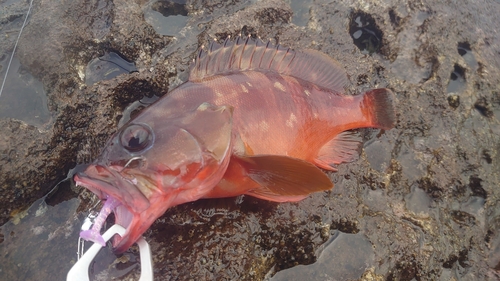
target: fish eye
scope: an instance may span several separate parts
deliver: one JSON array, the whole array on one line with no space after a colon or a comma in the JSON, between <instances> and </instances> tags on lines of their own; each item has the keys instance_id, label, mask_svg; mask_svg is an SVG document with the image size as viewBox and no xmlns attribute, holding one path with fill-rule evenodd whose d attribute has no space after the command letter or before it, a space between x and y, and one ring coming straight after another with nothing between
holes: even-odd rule
<instances>
[{"instance_id":1,"label":"fish eye","mask_svg":"<svg viewBox=\"0 0 500 281\"><path fill-rule=\"evenodd\" d=\"M151 147L153 143L154 135L150 127L144 124L133 124L126 126L122 131L120 135L120 141L123 147L130 152L138 152Z\"/></svg>"}]
</instances>

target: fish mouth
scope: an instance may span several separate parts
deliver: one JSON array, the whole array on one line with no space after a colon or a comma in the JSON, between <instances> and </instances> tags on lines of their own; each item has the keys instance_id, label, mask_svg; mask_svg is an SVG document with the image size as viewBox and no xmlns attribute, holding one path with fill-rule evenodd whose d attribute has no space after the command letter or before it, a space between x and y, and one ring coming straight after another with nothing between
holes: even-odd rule
<instances>
[{"instance_id":1,"label":"fish mouth","mask_svg":"<svg viewBox=\"0 0 500 281\"><path fill-rule=\"evenodd\" d=\"M95 194L102 200L108 200L112 199L117 201L112 208L115 215L115 223L123 226L126 230L123 237L119 237L115 236L113 240L113 246L121 249L117 251L122 252L136 241L128 241L131 239L135 239L135 237L129 237L131 233L135 232L133 228L136 219L139 215L150 207L150 202L142 193L136 185L137 180L125 178L116 170L112 167L108 168L97 165L91 165L83 172L75 173L74 180L77 186L81 186L87 188ZM97 229L93 229L93 235L98 236L97 240L92 238L88 239L82 236L84 239L99 243L104 246L102 240L100 233L99 225ZM104 206L100 213L101 219L105 220L109 212L104 215L106 206ZM123 247L124 243L129 246Z\"/></svg>"}]
</instances>

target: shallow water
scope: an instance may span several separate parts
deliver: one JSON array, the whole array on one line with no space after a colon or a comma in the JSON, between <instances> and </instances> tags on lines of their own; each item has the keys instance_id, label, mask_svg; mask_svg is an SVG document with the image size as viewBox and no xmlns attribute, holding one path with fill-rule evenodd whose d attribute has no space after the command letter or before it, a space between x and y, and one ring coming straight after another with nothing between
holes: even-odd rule
<instances>
[{"instance_id":1,"label":"shallow water","mask_svg":"<svg viewBox=\"0 0 500 281\"><path fill-rule=\"evenodd\" d=\"M12 118L24 121L28 124L40 127L44 127L51 119L51 115L48 109L46 93L42 82L33 77L26 68L21 65L18 59L14 57L10 66L9 72L7 76L3 91L0 96L0 118ZM0 54L0 72L1 82L4 79L8 64L10 60L11 53Z\"/></svg>"},{"instance_id":2,"label":"shallow water","mask_svg":"<svg viewBox=\"0 0 500 281\"><path fill-rule=\"evenodd\" d=\"M83 200L72 190L79 190L70 184L69 179L63 182L59 184L59 188L53 191L47 196L38 200L28 209L15 215L13 219L1 227L0 232L1 241L0 246L1 257L0 274L3 280L65 280L67 272L77 260L78 240L80 229L89 208L88 200ZM117 257L108 247L99 252L89 270L89 276L94 280L108 280L123 277L139 266L138 255L135 247ZM85 249L90 248L91 243L85 242Z\"/></svg>"},{"instance_id":3,"label":"shallow water","mask_svg":"<svg viewBox=\"0 0 500 281\"><path fill-rule=\"evenodd\" d=\"M151 1L144 7L144 15L145 21L149 23L156 31L158 33L162 35L175 36L184 28L185 28L188 21L188 11L185 6L186 6L186 1Z\"/></svg>"},{"instance_id":4,"label":"shallow water","mask_svg":"<svg viewBox=\"0 0 500 281\"><path fill-rule=\"evenodd\" d=\"M299 1L301 0L287 0L287 1L290 5L291 9L293 10L292 23L293 23L298 26L303 26L301 27L307 26L311 17L310 12L310 8L313 1L311 0Z\"/></svg>"},{"instance_id":5,"label":"shallow water","mask_svg":"<svg viewBox=\"0 0 500 281\"><path fill-rule=\"evenodd\" d=\"M3 280L63 280L70 267L69 261L76 260L76 239L79 227L77 210L79 205L79 200L74 197L68 198L54 204L42 198L37 201L27 210L17 214L11 221L3 225L0 232L2 239L0 245L1 257L0 274Z\"/></svg>"},{"instance_id":6,"label":"shallow water","mask_svg":"<svg viewBox=\"0 0 500 281\"><path fill-rule=\"evenodd\" d=\"M310 265L300 265L279 272L270 279L271 281L294 280L356 280L361 278L367 269L373 267L374 257L374 250L371 243L362 233L354 234L347 234L339 232L333 235L326 243L322 245L319 251L318 258L316 262Z\"/></svg>"},{"instance_id":7,"label":"shallow water","mask_svg":"<svg viewBox=\"0 0 500 281\"><path fill-rule=\"evenodd\" d=\"M137 71L137 69L133 63L129 62L124 59L119 55L113 52L110 52L100 57L96 58L89 62L86 68L85 75L85 84L90 86L100 81L109 80L121 74L129 74Z\"/></svg>"}]
</instances>

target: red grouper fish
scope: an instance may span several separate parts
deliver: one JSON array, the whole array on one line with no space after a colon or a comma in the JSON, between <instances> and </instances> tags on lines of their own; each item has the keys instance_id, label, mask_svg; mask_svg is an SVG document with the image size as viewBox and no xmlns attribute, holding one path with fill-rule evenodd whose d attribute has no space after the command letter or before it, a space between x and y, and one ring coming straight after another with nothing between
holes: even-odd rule
<instances>
[{"instance_id":1,"label":"red grouper fish","mask_svg":"<svg viewBox=\"0 0 500 281\"><path fill-rule=\"evenodd\" d=\"M207 50L201 49L191 67L189 80L163 97L125 125L108 141L102 153L85 171L77 173L74 177L76 184L88 188L106 202L100 215L101 222L113 210L116 222L127 229L123 237L115 236L113 244L117 252L126 251L169 207L203 198L231 197L243 194L278 202L298 201L312 193L331 189L334 185L320 168L334 172L337 164L358 159L362 139L353 129L368 127L390 129L395 124L394 97L390 89L375 89L359 95L344 95L344 86L348 80L345 71L337 62L324 54L313 50L297 51L257 40L239 37L232 40L227 40L221 45L213 42ZM90 233L81 233L82 238L103 243L100 236L101 223L96 223Z\"/></svg>"}]
</instances>

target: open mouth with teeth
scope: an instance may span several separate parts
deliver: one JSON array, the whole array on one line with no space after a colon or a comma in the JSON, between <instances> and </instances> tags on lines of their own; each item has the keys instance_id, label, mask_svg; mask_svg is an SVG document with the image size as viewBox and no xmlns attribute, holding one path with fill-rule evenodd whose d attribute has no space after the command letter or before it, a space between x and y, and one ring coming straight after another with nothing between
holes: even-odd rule
<instances>
[{"instance_id":1,"label":"open mouth with teeth","mask_svg":"<svg viewBox=\"0 0 500 281\"><path fill-rule=\"evenodd\" d=\"M114 169L96 165L91 165L83 172L77 173L74 177L76 185L85 187L97 195L101 200L105 200L104 204L91 229L80 232L80 237L85 240L95 242L105 247L105 242L101 235L101 230L107 217L113 212L115 216L115 223L123 226L126 230L123 237L115 236L113 239L113 246L117 252L122 252L128 249L152 223L155 218L145 219L143 216L151 206L150 201L142 193L137 186L137 180L125 178L118 172Z\"/></svg>"}]
</instances>

